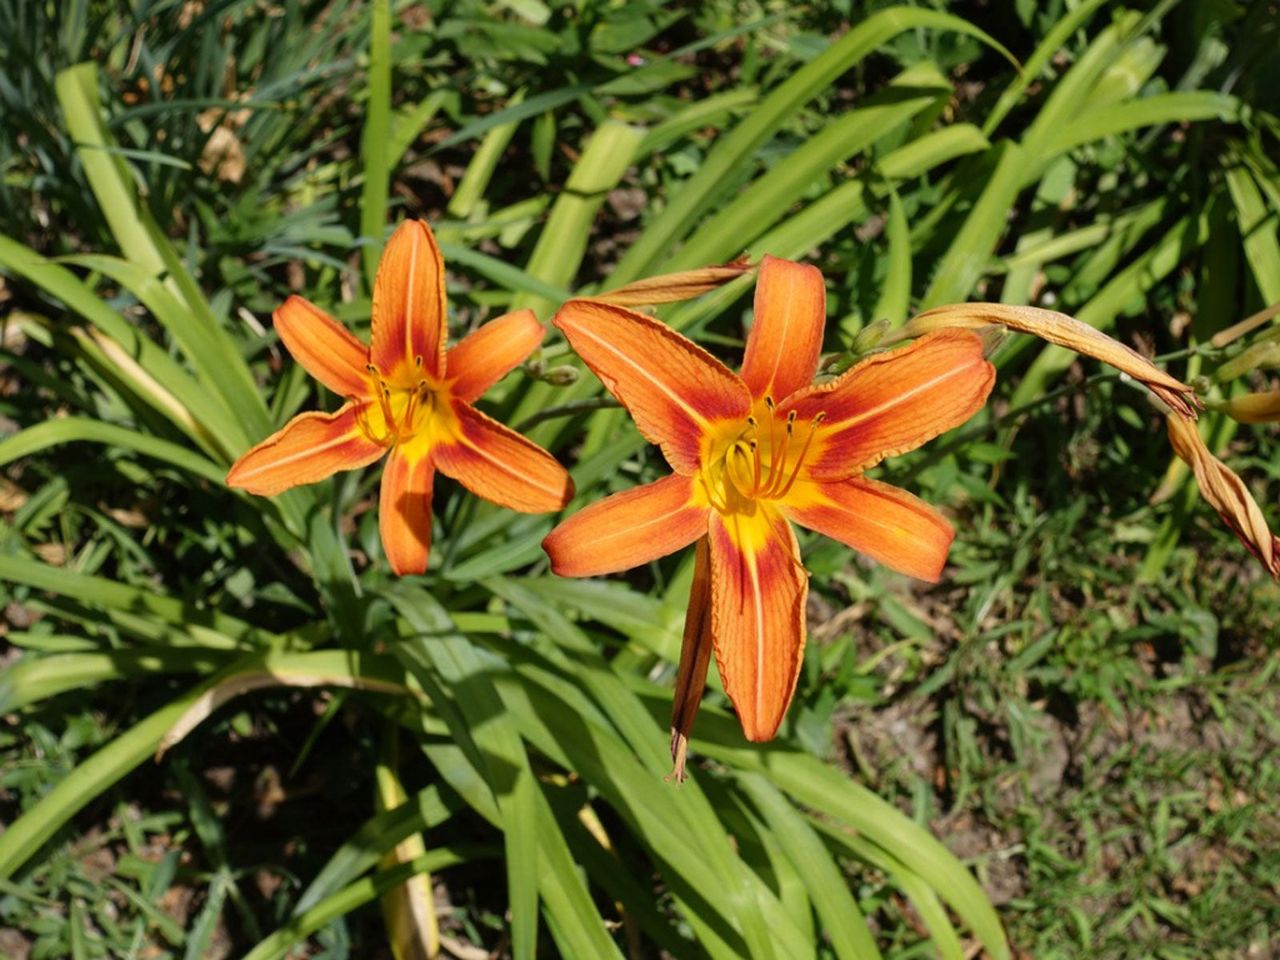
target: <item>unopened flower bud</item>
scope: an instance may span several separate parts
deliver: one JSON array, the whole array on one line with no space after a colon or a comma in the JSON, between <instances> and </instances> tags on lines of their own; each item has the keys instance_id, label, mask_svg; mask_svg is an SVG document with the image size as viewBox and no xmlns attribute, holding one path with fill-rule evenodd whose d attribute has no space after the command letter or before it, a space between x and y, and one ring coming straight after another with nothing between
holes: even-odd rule
<instances>
[{"instance_id":1,"label":"unopened flower bud","mask_svg":"<svg viewBox=\"0 0 1280 960\"><path fill-rule=\"evenodd\" d=\"M890 321L886 318L882 318L867 325L855 335L851 348L851 352L856 355L863 354L876 347L888 332L890 327Z\"/></svg>"},{"instance_id":2,"label":"unopened flower bud","mask_svg":"<svg viewBox=\"0 0 1280 960\"><path fill-rule=\"evenodd\" d=\"M526 373L533 379L541 379L545 376L547 369L546 362L540 358L528 360L524 365Z\"/></svg>"},{"instance_id":3,"label":"unopened flower bud","mask_svg":"<svg viewBox=\"0 0 1280 960\"><path fill-rule=\"evenodd\" d=\"M580 377L580 372L576 367L569 365L562 365L546 371L540 378L545 382L555 386L569 386L577 382Z\"/></svg>"}]
</instances>

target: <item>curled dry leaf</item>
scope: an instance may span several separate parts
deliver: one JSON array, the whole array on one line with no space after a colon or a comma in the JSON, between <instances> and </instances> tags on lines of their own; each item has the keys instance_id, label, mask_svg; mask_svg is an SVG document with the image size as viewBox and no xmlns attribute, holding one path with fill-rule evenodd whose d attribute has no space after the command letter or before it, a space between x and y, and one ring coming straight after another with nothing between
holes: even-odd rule
<instances>
[{"instance_id":1,"label":"curled dry leaf","mask_svg":"<svg viewBox=\"0 0 1280 960\"><path fill-rule=\"evenodd\" d=\"M1155 366L1141 355L1094 328L1065 314L1038 308L991 303L968 303L938 307L912 318L892 340L912 338L947 326L981 330L993 323L1033 335L1111 365L1146 385L1166 406L1169 437L1178 456L1192 468L1200 490L1247 549L1260 560L1272 576L1280 580L1280 539L1270 532L1260 508L1239 476L1209 452L1194 423L1199 402L1193 388ZM1241 399L1239 420L1266 419L1275 409L1275 400L1267 393ZM1246 322L1257 326L1277 312L1269 308Z\"/></svg>"},{"instance_id":2,"label":"curled dry leaf","mask_svg":"<svg viewBox=\"0 0 1280 960\"><path fill-rule=\"evenodd\" d=\"M1261 561L1273 578L1280 579L1280 538L1272 534L1260 509L1241 478L1213 455L1202 440L1194 422L1176 414L1167 415L1168 434L1176 454L1192 468L1201 492L1247 549Z\"/></svg>"},{"instance_id":3,"label":"curled dry leaf","mask_svg":"<svg viewBox=\"0 0 1280 960\"><path fill-rule=\"evenodd\" d=\"M898 338L914 337L942 327L981 328L994 323L1016 331L1027 333L1108 364L1142 382L1173 411L1191 418L1195 417L1198 404L1193 388L1160 369L1136 352L1091 326L1062 313L1033 307L988 303L966 303L938 307L916 316L903 327Z\"/></svg>"}]
</instances>

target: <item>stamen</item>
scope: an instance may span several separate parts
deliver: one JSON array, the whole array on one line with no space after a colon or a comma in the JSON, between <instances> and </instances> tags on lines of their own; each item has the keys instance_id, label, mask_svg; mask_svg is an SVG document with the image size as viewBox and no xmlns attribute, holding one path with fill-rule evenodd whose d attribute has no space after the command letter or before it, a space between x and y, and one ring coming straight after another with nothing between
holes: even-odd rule
<instances>
[{"instance_id":1,"label":"stamen","mask_svg":"<svg viewBox=\"0 0 1280 960\"><path fill-rule=\"evenodd\" d=\"M796 416L796 411L790 411L787 418L784 438L774 462L770 464L770 482L768 488L765 492L765 496L775 498L779 495L778 491L785 483L787 463L787 454L794 435L794 427Z\"/></svg>"},{"instance_id":2,"label":"stamen","mask_svg":"<svg viewBox=\"0 0 1280 960\"><path fill-rule=\"evenodd\" d=\"M399 435L399 430L393 415L390 403L391 391L379 377L377 394L386 427L392 437L398 439Z\"/></svg>"},{"instance_id":3,"label":"stamen","mask_svg":"<svg viewBox=\"0 0 1280 960\"><path fill-rule=\"evenodd\" d=\"M791 475L776 496L778 498L784 498L790 492L796 481L817 428L825 418L825 413L818 413L810 423L810 428L794 465Z\"/></svg>"},{"instance_id":4,"label":"stamen","mask_svg":"<svg viewBox=\"0 0 1280 960\"><path fill-rule=\"evenodd\" d=\"M760 489L762 467L760 454L757 441L751 440L749 446L752 454L753 466L753 493Z\"/></svg>"},{"instance_id":5,"label":"stamen","mask_svg":"<svg viewBox=\"0 0 1280 960\"><path fill-rule=\"evenodd\" d=\"M369 440L376 444L385 446L394 441L394 436L390 432L379 435L374 432L369 422L368 406L363 402L351 398L356 404L356 414L357 424Z\"/></svg>"}]
</instances>

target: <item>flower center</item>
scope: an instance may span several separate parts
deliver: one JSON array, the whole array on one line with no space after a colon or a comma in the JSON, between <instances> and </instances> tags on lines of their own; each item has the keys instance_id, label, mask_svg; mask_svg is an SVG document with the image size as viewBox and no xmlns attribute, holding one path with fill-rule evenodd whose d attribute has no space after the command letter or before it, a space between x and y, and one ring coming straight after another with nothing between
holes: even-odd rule
<instances>
[{"instance_id":1,"label":"flower center","mask_svg":"<svg viewBox=\"0 0 1280 960\"><path fill-rule=\"evenodd\" d=\"M377 402L376 406L366 403L357 406L357 420L361 429L369 439L378 444L388 446L408 441L418 434L429 421L439 399L436 390L428 379L421 375L422 357L414 357L413 369L405 371L402 366L394 378L388 377L373 362L366 365L371 381L370 389Z\"/></svg>"},{"instance_id":2,"label":"flower center","mask_svg":"<svg viewBox=\"0 0 1280 960\"><path fill-rule=\"evenodd\" d=\"M764 424L753 413L728 441L722 458L711 470L719 481L708 485L715 493L712 497L713 505L722 512L733 512L747 507L746 501L785 499L798 479L816 433L826 414L818 413L807 423L799 424L794 410L781 419L776 413L773 398L765 397L762 417Z\"/></svg>"}]
</instances>

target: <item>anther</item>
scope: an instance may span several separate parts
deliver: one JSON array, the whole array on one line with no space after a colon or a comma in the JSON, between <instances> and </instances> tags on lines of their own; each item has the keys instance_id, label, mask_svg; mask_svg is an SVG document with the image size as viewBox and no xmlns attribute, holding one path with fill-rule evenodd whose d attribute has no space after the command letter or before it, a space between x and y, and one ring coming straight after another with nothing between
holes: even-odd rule
<instances>
[{"instance_id":1,"label":"anther","mask_svg":"<svg viewBox=\"0 0 1280 960\"><path fill-rule=\"evenodd\" d=\"M415 355L414 361L416 369L421 369L423 363L423 359L421 355Z\"/></svg>"}]
</instances>

